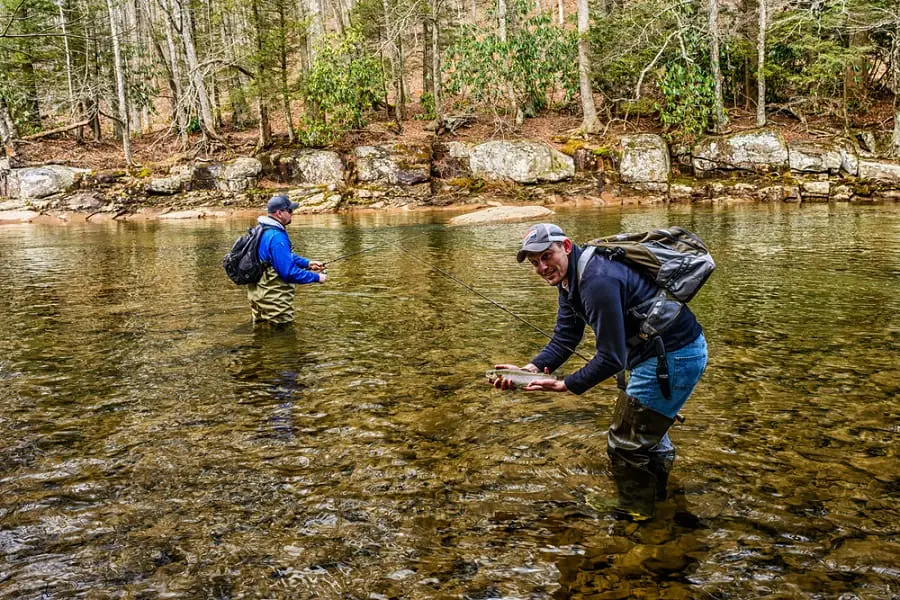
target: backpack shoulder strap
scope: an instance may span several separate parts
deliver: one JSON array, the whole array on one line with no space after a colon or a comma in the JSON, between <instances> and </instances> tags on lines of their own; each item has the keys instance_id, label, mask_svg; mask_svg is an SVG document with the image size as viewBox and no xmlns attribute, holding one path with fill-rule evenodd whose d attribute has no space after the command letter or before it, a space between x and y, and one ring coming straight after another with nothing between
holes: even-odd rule
<instances>
[{"instance_id":1,"label":"backpack shoulder strap","mask_svg":"<svg viewBox=\"0 0 900 600\"><path fill-rule=\"evenodd\" d=\"M588 263L595 253L598 248L595 246L586 246L580 256L576 266L576 277L579 287L580 286L584 271Z\"/></svg>"}]
</instances>

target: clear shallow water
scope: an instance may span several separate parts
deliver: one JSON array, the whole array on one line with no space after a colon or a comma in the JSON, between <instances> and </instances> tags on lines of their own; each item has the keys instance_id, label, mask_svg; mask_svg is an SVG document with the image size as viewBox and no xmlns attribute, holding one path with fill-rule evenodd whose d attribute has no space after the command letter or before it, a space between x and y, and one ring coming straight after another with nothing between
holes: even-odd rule
<instances>
[{"instance_id":1,"label":"clear shallow water","mask_svg":"<svg viewBox=\"0 0 900 600\"><path fill-rule=\"evenodd\" d=\"M711 352L710 368L672 435L680 451L666 501L652 521L640 525L611 520L601 508L615 496L604 448L614 392L607 384L582 396L496 392L485 384L482 373L496 362L527 362L545 340L484 301L391 246L334 264L328 284L298 289L298 323L285 333L253 332L244 293L223 277L220 259L245 223L117 224L71 227L6 226L0 229L0 520L0 598L896 598L900 590L900 464L897 460L900 327L900 208L817 205L653 208L630 211L567 211L555 218L575 240L669 224L692 228L710 244L720 268L692 304L706 330ZM296 247L309 257L326 259L421 232L401 244L549 331L555 316L555 294L513 258L525 224L456 229L442 226L449 214L298 217L290 229Z\"/></svg>"}]
</instances>

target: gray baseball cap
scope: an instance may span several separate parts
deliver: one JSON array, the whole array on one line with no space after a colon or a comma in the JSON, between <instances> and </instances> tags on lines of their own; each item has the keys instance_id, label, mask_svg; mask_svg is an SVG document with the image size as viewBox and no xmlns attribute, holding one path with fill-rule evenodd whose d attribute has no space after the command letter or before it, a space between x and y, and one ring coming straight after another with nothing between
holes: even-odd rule
<instances>
[{"instance_id":1,"label":"gray baseball cap","mask_svg":"<svg viewBox=\"0 0 900 600\"><path fill-rule=\"evenodd\" d=\"M567 239L567 237L561 228L554 224L548 223L541 223L533 226L528 230L523 239L522 246L517 255L517 261L521 263L526 259L528 253L537 252L542 252L551 246L552 242L561 242Z\"/></svg>"},{"instance_id":2,"label":"gray baseball cap","mask_svg":"<svg viewBox=\"0 0 900 600\"><path fill-rule=\"evenodd\" d=\"M287 210L291 212L300 206L298 202L292 202L286 195L275 195L267 202L267 213L272 214L280 210Z\"/></svg>"}]
</instances>

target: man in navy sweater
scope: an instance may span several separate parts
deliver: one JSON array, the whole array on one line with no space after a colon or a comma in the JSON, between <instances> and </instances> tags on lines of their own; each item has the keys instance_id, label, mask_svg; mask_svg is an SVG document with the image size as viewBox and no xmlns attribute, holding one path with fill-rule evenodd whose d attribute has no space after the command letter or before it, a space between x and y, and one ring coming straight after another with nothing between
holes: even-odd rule
<instances>
[{"instance_id":1,"label":"man in navy sweater","mask_svg":"<svg viewBox=\"0 0 900 600\"><path fill-rule=\"evenodd\" d=\"M551 341L522 369L551 374L572 355L583 336L586 324L594 330L597 354L583 367L561 380L547 378L530 383L523 390L583 393L599 383L627 369L631 373L626 389L620 390L608 436L608 451L618 487L622 512L637 518L651 516L654 502L665 498L668 473L674 460L675 450L667 431L702 375L707 361L707 345L701 327L686 305L674 322L661 335L670 384L668 391L661 387L657 372L659 357L658 346L654 340L643 340L638 336L641 319L628 311L658 294L659 287L643 274L601 253L596 254L580 266L582 249L572 243L557 225L539 224L528 229L517 257L518 262L530 261L535 273L559 290L557 321ZM494 383L498 388L507 389L513 386L502 379ZM513 365L497 365L497 368L518 368Z\"/></svg>"},{"instance_id":2,"label":"man in navy sweater","mask_svg":"<svg viewBox=\"0 0 900 600\"><path fill-rule=\"evenodd\" d=\"M269 264L258 283L248 285L247 293L254 323L264 323L274 325L287 325L294 321L294 311L293 304L296 284L323 283L328 279L322 262L309 260L292 252L291 243L285 228L292 220L292 213L299 205L283 195L276 195L267 203L267 215L258 217L258 223L264 227L258 250L259 261Z\"/></svg>"}]
</instances>

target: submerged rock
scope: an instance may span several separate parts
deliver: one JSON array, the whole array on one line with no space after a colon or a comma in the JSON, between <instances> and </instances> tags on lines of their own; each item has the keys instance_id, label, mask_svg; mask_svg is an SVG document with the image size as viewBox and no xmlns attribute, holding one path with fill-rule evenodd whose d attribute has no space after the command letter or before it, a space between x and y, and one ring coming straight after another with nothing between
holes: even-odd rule
<instances>
[{"instance_id":1,"label":"submerged rock","mask_svg":"<svg viewBox=\"0 0 900 600\"><path fill-rule=\"evenodd\" d=\"M449 220L448 224L456 226L508 222L518 222L532 220L554 214L553 210L540 206L498 206L454 217Z\"/></svg>"}]
</instances>

